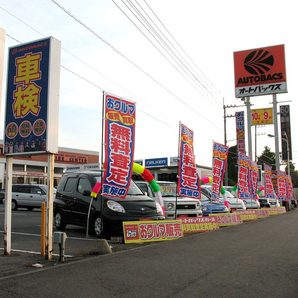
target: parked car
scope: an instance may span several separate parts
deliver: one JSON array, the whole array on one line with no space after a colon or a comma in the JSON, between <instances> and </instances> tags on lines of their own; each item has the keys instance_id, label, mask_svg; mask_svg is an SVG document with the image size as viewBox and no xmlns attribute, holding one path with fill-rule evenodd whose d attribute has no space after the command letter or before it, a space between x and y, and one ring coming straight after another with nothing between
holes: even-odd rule
<instances>
[{"instance_id":1,"label":"parked car","mask_svg":"<svg viewBox=\"0 0 298 298\"><path fill-rule=\"evenodd\" d=\"M5 189L0 189L0 204L3 204L3 200L5 199Z\"/></svg>"},{"instance_id":2,"label":"parked car","mask_svg":"<svg viewBox=\"0 0 298 298\"><path fill-rule=\"evenodd\" d=\"M281 206L279 202L279 200L275 199L269 199L270 208L271 207L280 207Z\"/></svg>"},{"instance_id":3,"label":"parked car","mask_svg":"<svg viewBox=\"0 0 298 298\"><path fill-rule=\"evenodd\" d=\"M177 196L177 209L176 206L176 199L177 185L175 182L163 181L157 181L158 186L159 185L162 196L164 203L166 218L168 220L175 219L175 212L177 218L182 217L195 217L202 216L201 202L197 199L190 198ZM143 191L149 195L149 197L154 198L154 194L148 182L142 181L134 181Z\"/></svg>"},{"instance_id":4,"label":"parked car","mask_svg":"<svg viewBox=\"0 0 298 298\"><path fill-rule=\"evenodd\" d=\"M211 200L211 198L207 196L203 193L201 193L201 199L200 199L202 206L203 216L209 216L209 214L228 213L229 213L229 211L227 207L222 203L219 201Z\"/></svg>"},{"instance_id":5,"label":"parked car","mask_svg":"<svg viewBox=\"0 0 298 298\"><path fill-rule=\"evenodd\" d=\"M13 184L12 187L12 210L16 210L21 207L26 208L30 211L34 209L35 208L41 208L43 202L47 202L47 192L48 188L47 185L39 184ZM54 188L53 192L55 197L55 195L56 189ZM3 201L5 204L5 199Z\"/></svg>"},{"instance_id":6,"label":"parked car","mask_svg":"<svg viewBox=\"0 0 298 298\"><path fill-rule=\"evenodd\" d=\"M260 202L258 200L250 199L243 199L243 201L245 204L247 209L260 209L261 207Z\"/></svg>"},{"instance_id":7,"label":"parked car","mask_svg":"<svg viewBox=\"0 0 298 298\"><path fill-rule=\"evenodd\" d=\"M123 235L122 221L137 221L145 219L150 220L165 220L160 204L144 194L135 183L131 181L128 193L125 199L114 197L101 196L99 193L93 201L91 196L91 192L97 180L101 178L101 173L96 171L78 171L80 172L67 173L63 175L58 185L53 207L54 211L54 223L57 230L64 230L67 224L72 224L82 226L87 226L89 208L90 206L90 214L88 223L89 233L93 233L98 237L108 237L112 235Z\"/></svg>"},{"instance_id":8,"label":"parked car","mask_svg":"<svg viewBox=\"0 0 298 298\"><path fill-rule=\"evenodd\" d=\"M259 199L260 207L262 208L266 207L264 208L270 208L271 206L268 198L264 197L259 197Z\"/></svg>"},{"instance_id":9,"label":"parked car","mask_svg":"<svg viewBox=\"0 0 298 298\"><path fill-rule=\"evenodd\" d=\"M229 207L231 211L233 209L242 210L246 210L246 207L244 202L243 201L243 200L237 198L229 191L225 189L226 193L226 199L229 203ZM201 192L211 198L211 185L202 185L201 188ZM223 199L223 195L221 194L220 194L220 200L222 203Z\"/></svg>"}]
</instances>

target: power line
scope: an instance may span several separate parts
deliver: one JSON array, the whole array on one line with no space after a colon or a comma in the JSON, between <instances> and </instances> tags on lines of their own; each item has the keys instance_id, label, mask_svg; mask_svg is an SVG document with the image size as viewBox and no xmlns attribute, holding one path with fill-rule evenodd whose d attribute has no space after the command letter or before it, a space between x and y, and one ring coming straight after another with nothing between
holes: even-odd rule
<instances>
[{"instance_id":1,"label":"power line","mask_svg":"<svg viewBox=\"0 0 298 298\"><path fill-rule=\"evenodd\" d=\"M94 31L85 24L82 22L63 7L58 3L54 0L51 1L55 4L60 8L67 14L76 21L102 41L107 45L110 47L117 53L124 58L142 72L146 75L161 87L187 107L194 112L204 119L219 130L222 130L222 128L218 126L205 117L193 108L183 100L179 97L177 96L167 88L165 87L159 82L135 63L128 58L113 46L109 43L106 41Z\"/></svg>"}]
</instances>

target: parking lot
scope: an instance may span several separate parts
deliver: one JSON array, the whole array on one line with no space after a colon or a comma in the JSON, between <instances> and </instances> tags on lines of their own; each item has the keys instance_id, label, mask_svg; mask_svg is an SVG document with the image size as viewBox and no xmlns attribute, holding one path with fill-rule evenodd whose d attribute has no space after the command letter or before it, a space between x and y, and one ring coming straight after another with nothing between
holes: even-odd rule
<instances>
[{"instance_id":1,"label":"parking lot","mask_svg":"<svg viewBox=\"0 0 298 298\"><path fill-rule=\"evenodd\" d=\"M55 287L55 297L76 297L81 296L98 297L99 293L101 297L141 297L155 297L157 293L159 297L296 297L298 289L296 278L298 269L298 258L296 252L298 243L297 230L297 222L298 210L285 213L234 226L224 228L211 232L196 234L176 240L163 242L150 245L139 245L138 249L126 249L122 252L106 254L102 256L92 255L84 256L78 261L55 264L42 261L39 256L40 263L46 267L40 269L29 267L36 260L35 256L30 262L29 254L13 251L11 257L1 255L0 259L2 271L12 270L12 274L0 275L0 297L15 297L48 297ZM21 209L13 214L12 247L26 245L21 237L38 238L38 225L39 211L28 212ZM75 227L65 231L70 235L65 249L70 252L76 238L85 243L78 250L99 240L92 238L86 241L84 229ZM13 264L15 266L22 266L22 270L14 272L11 268L13 259L23 260L22 265ZM22 227L21 222L28 222L27 227ZM0 208L2 221L3 209L3 204ZM32 234L28 233L28 229L32 230ZM36 287L37 283L43 287Z\"/></svg>"}]
</instances>

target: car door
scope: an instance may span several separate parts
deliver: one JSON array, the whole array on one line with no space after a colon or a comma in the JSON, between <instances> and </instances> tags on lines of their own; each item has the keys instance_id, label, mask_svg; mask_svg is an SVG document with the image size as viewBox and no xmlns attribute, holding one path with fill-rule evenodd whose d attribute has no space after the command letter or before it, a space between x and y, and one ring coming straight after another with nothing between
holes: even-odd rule
<instances>
[{"instance_id":1,"label":"car door","mask_svg":"<svg viewBox=\"0 0 298 298\"><path fill-rule=\"evenodd\" d=\"M91 194L92 188L93 188L90 181L87 176L79 176L78 181L77 188L74 194L74 202L72 210L72 215L75 221L81 224L83 224L87 223L87 219L91 198L90 196L84 196L83 193L85 191L90 191Z\"/></svg>"},{"instance_id":2,"label":"car door","mask_svg":"<svg viewBox=\"0 0 298 298\"><path fill-rule=\"evenodd\" d=\"M31 200L30 205L36 207L41 207L42 203L47 201L47 194L40 186L36 185L31 185L31 190L30 188L31 197L30 195Z\"/></svg>"},{"instance_id":3,"label":"car door","mask_svg":"<svg viewBox=\"0 0 298 298\"><path fill-rule=\"evenodd\" d=\"M18 205L21 206L33 206L31 205L30 190L30 185L22 185L22 184L15 188L13 187L14 192L12 192L12 199L15 199Z\"/></svg>"}]
</instances>

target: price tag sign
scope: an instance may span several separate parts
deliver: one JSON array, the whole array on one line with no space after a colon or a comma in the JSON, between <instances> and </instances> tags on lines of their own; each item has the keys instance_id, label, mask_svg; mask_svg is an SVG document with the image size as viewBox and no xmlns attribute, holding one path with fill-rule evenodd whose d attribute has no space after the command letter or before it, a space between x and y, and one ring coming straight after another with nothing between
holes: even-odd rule
<instances>
[{"instance_id":1,"label":"price tag sign","mask_svg":"<svg viewBox=\"0 0 298 298\"><path fill-rule=\"evenodd\" d=\"M273 108L266 108L262 109L255 109L251 111L252 115L252 125L258 125L273 124Z\"/></svg>"}]
</instances>

